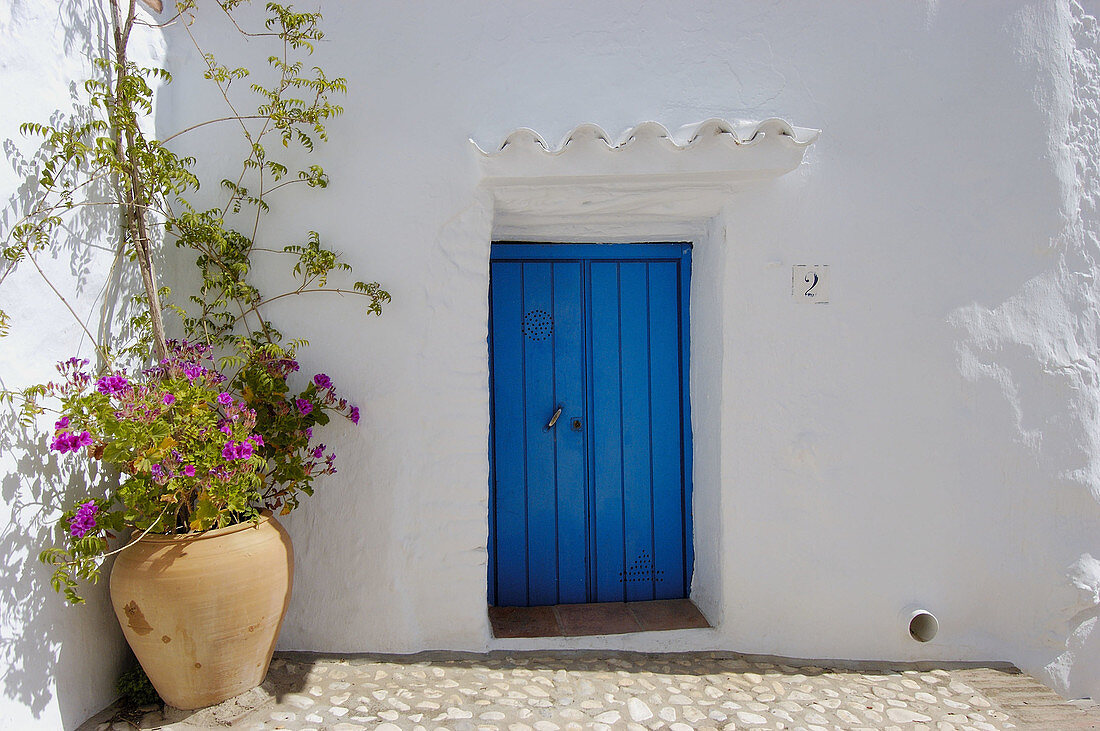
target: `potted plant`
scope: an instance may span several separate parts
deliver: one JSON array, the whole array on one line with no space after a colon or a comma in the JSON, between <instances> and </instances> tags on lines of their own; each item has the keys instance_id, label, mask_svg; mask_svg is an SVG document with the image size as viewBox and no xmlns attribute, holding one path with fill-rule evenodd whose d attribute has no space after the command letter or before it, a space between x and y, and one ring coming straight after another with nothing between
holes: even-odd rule
<instances>
[{"instance_id":1,"label":"potted plant","mask_svg":"<svg viewBox=\"0 0 1100 731\"><path fill-rule=\"evenodd\" d=\"M293 184L323 189L329 181L322 167L278 160L264 148L270 137L307 155L326 135L324 122L342 111L329 97L345 90L344 79L327 77L319 67L305 73L303 61L321 37L319 13L297 13L288 5L268 1L264 31L247 33L232 13L248 0L217 2L217 11L249 38L272 38L279 50L269 57L273 81L249 86L259 101L254 113L243 114L230 102L228 114L155 140L141 121L155 109L152 79L168 80L167 71L138 67L127 55L132 30L141 24L135 3L112 0L107 54L95 63L101 75L84 83L88 102L80 114L22 128L44 140L30 181L35 192L23 216L2 238L0 251L11 267L27 260L42 274L35 257L53 245L55 235L71 229L73 212L104 205L118 215L117 261L134 265L141 287L131 298L130 339L100 339L83 329L95 345L96 363L75 357L59 364L56 379L0 398L21 398L26 419L55 410L48 447L68 459L89 459L108 468L58 520L59 544L42 551L40 559L55 568L51 584L71 602L80 604L79 582L97 580L106 557L116 557L111 576L112 602L126 637L157 691L169 704L186 709L210 705L254 687L263 680L290 595L294 558L289 538L277 519L313 492L315 479L335 472L335 456L313 433L337 414L357 424L360 410L338 395L330 378L321 372L303 383L295 353L306 341L286 341L264 314L264 304L289 295L323 291L365 297L368 313L379 314L389 295L376 283L355 282L345 288L328 284L330 273L351 269L311 231L304 242L275 247L258 245L262 217L270 208L271 194ZM239 172L218 182L228 199L206 209L183 197L198 188L193 159L172 150L168 142L214 123L239 125L248 144ZM201 281L180 305L157 280L157 243L193 252ZM268 298L248 279L260 255L291 256L295 287ZM204 74L228 102L249 70L225 67L203 51ZM173 25L189 35L194 0L182 0L162 26ZM164 314L176 313L184 341L167 338ZM0 336L12 324L0 311ZM50 286L74 315L63 293ZM142 0L157 12L161 4Z\"/></svg>"},{"instance_id":2,"label":"potted plant","mask_svg":"<svg viewBox=\"0 0 1100 731\"><path fill-rule=\"evenodd\" d=\"M87 496L62 517L68 546L44 550L41 559L55 566L54 585L76 601L76 578L94 579L115 535L131 539L120 549L111 574L111 600L126 637L160 695L170 704L184 709L207 706L256 686L264 678L290 594L294 561L289 538L273 515L295 508L300 493L312 494L314 479L335 472L335 455L315 440L312 430L336 413L358 423L358 409L337 396L330 377L317 373L300 392L290 388L286 378L299 368L291 354L276 346L256 347L243 340L237 369L227 376L214 367L207 345L168 341L169 357L135 374L117 370L95 378L87 371L88 361L74 358L58 365L60 379L45 385L45 395L58 398L61 410L50 445L55 452L80 454L107 464L122 477L117 483L107 482L100 494Z\"/></svg>"}]
</instances>

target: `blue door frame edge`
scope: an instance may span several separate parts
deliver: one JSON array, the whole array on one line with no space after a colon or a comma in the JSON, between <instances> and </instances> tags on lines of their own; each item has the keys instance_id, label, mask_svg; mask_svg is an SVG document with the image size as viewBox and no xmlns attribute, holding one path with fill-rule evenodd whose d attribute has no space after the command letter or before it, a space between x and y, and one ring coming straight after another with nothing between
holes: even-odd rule
<instances>
[{"instance_id":1,"label":"blue door frame edge","mask_svg":"<svg viewBox=\"0 0 1100 731\"><path fill-rule=\"evenodd\" d=\"M492 243L490 259L494 261L514 260L535 261L571 260L576 259L634 261L669 260L679 260L686 256L690 259L691 244L686 242L663 243L543 243L499 241Z\"/></svg>"},{"instance_id":2,"label":"blue door frame edge","mask_svg":"<svg viewBox=\"0 0 1100 731\"><path fill-rule=\"evenodd\" d=\"M491 262L524 262L591 261L640 262L674 261L679 263L678 299L679 303L678 334L681 350L678 360L681 397L681 418L680 451L682 488L683 583L683 597L689 594L694 559L692 515L692 442L689 385L690 282L691 244L686 242L606 243L562 243L497 241L491 244ZM489 604L496 604L498 594L495 553L497 528L495 503L497 474L495 453L495 388L494 384L492 283L490 283L489 340L490 397L489 480L488 591ZM591 403L591 369L589 365L588 381L589 397Z\"/></svg>"}]
</instances>

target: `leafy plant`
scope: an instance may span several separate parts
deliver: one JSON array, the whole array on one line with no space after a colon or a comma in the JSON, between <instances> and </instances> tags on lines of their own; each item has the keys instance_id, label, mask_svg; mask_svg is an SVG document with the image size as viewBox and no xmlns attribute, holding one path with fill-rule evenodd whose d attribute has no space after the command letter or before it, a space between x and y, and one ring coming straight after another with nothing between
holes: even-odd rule
<instances>
[{"instance_id":1,"label":"leafy plant","mask_svg":"<svg viewBox=\"0 0 1100 731\"><path fill-rule=\"evenodd\" d=\"M163 701L139 664L137 667L120 675L116 683L116 689L120 696L120 702L124 708L135 708L148 705L158 704L163 705Z\"/></svg>"},{"instance_id":2,"label":"leafy plant","mask_svg":"<svg viewBox=\"0 0 1100 731\"><path fill-rule=\"evenodd\" d=\"M57 365L61 379L46 386L46 393L59 399L63 416L56 423L50 448L58 453L82 453L113 466L121 475L121 483L100 497L89 496L62 517L67 529L67 548L48 548L39 557L56 568L52 584L72 602L82 601L76 593L76 579L96 580L99 570L98 558L108 550L108 540L124 529L162 533L210 530L257 518L261 509L286 513L298 505L298 492L312 494L316 477L334 473L335 454L313 440L313 427L329 422L329 412L341 413L357 424L358 408L337 397L330 377L317 373L302 392L293 392L286 380L299 366L279 348L255 348L242 341L243 365L231 381L212 366L209 346L168 341L169 358L134 375L120 371L94 379L85 369L89 362L73 358Z\"/></svg>"},{"instance_id":3,"label":"leafy plant","mask_svg":"<svg viewBox=\"0 0 1100 731\"><path fill-rule=\"evenodd\" d=\"M254 81L248 68L224 66L202 47L194 29L198 0L178 1L175 14L159 26L184 34L203 58L203 74L226 104L226 113L158 139L148 133L156 85L172 82L166 69L138 67L127 54L132 32L141 21L135 1L111 0L110 51L95 61L96 76L81 85L86 113L21 126L23 133L41 139L33 201L3 238L1 253L9 269L27 263L46 277L36 258L69 233L75 211L102 206L118 213L117 264L135 267L141 283L127 337L100 341L85 327L96 349L97 364L74 358L59 365L60 380L0 396L19 405L21 419L32 423L53 399L58 417L51 443L53 450L104 461L119 473L117 488L109 480L61 516L64 547L46 549L40 558L56 568L52 584L72 602L82 601L76 590L79 580L95 580L110 539L128 530L166 532L209 529L252 519L264 508L286 513L313 491L316 477L334 472L335 455L313 440L313 428L328 423L330 413L340 413L358 424L359 410L337 396L328 377L319 373L301 390L290 386L304 340L287 341L265 315L264 306L287 296L326 292L362 297L368 314L379 314L391 296L376 282L333 283L334 275L349 275L352 268L312 230L299 242L276 247L262 245L262 222L277 194L297 186L324 189L330 181L322 166L293 164L327 139L326 123L344 110L332 100L346 91L346 80L305 63L322 37L320 13L296 12L291 5L267 1L263 31L247 31L235 13L248 0L219 0L205 4L245 36L272 42L267 83ZM217 206L199 206L196 160L175 150L175 140L207 126L227 124L238 127L247 150L237 172L217 183L225 198ZM201 282L180 302L159 280L157 262L163 243L193 253ZM251 278L261 259L287 256L294 287L266 296ZM186 341L174 342L166 336L165 314L175 314ZM0 311L0 337L13 325ZM76 317L64 293L49 285Z\"/></svg>"}]
</instances>

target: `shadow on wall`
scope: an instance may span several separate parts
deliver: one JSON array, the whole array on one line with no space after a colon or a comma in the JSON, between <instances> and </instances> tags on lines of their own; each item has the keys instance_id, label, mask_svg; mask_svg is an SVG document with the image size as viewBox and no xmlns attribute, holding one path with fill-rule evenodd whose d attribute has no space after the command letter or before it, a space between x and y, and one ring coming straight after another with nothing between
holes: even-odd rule
<instances>
[{"instance_id":1,"label":"shadow on wall","mask_svg":"<svg viewBox=\"0 0 1100 731\"><path fill-rule=\"evenodd\" d=\"M100 206L79 206L82 202L103 200L111 195L111 180L103 179L85 187L76 208L64 215L65 225L58 228L51 247L46 253L55 260L67 257L71 282L61 289L71 288L72 294L78 297L94 294L96 288L102 287L109 303L122 287L117 266L112 267L111 281L103 285L91 280L92 266L97 254L101 256L114 237L116 216ZM6 137L2 144L4 155L14 173L23 180L0 212L0 232L6 238L10 231L41 207L43 201L37 185L39 171L47 159L46 151L39 149L28 156L24 151L26 147L39 141L38 137L24 137L18 140ZM64 52L67 57L100 57L107 52L106 41L109 31L109 20L95 0L67 0L60 4L58 18L64 33ZM93 117L93 110L86 102L81 78L69 82L69 110L58 109L46 120L24 120L58 127L73 126L89 122ZM15 272L17 266L5 260L0 275L0 285ZM105 307L97 335L102 338L110 313ZM61 186L77 178L81 171L57 177ZM17 268L31 269L28 261Z\"/></svg>"},{"instance_id":2,"label":"shadow on wall","mask_svg":"<svg viewBox=\"0 0 1100 731\"><path fill-rule=\"evenodd\" d=\"M0 414L0 445L5 473L0 479L0 494L11 515L0 535L0 552L5 564L0 580L0 662L4 696L23 705L36 717L41 717L55 699L64 727L76 725L91 712L77 690L89 685L112 684L124 654L124 644L108 604L105 585L86 589L87 607L68 607L50 586L51 568L37 561L37 553L55 537L55 505L71 503L87 493L87 485L101 476L98 470L75 460L61 460L47 452L42 434L37 428L20 425L13 410ZM88 677L102 672L102 678Z\"/></svg>"},{"instance_id":3,"label":"shadow on wall","mask_svg":"<svg viewBox=\"0 0 1100 731\"><path fill-rule=\"evenodd\" d=\"M85 498L99 481L114 479L97 464L74 455L60 457L47 449L55 414L44 414L34 423L21 423L16 405L7 405L0 413L0 510L8 519L0 532L0 554L4 569L0 578L0 680L4 705L0 728L15 728L20 722L12 713L50 725L58 716L63 727L72 728L114 698L114 681L129 655L107 599L106 579L111 565L105 565L102 584L84 587L85 607L70 607L50 586L52 569L36 560L39 552L59 539L58 511ZM138 277L117 252L117 212L108 206L78 206L67 212L50 245L36 254L35 260L79 314L91 313L85 325L100 342L131 336L129 318L136 312L132 294L141 290ZM58 4L57 21L64 38L63 57L78 60L103 55L110 21L97 0L64 0ZM46 154L25 152L38 140L6 138L2 144L4 156L20 181L0 211L0 235L4 236L41 202L35 181ZM19 304L42 307L45 326L67 315L65 303L55 298L31 261L14 266L5 261L0 270L0 283L41 294L42 301ZM56 375L51 361L59 354L91 353L87 334L78 342L56 343L57 350L44 354L31 347L8 346L4 365L32 374L33 381L46 382ZM91 119L92 109L86 104L81 78L69 83L69 108L50 114L50 125L78 124ZM78 203L111 199L110 179L83 187ZM19 390L29 385L0 372L0 389ZM28 326L25 313L13 313L12 331ZM39 334L37 342L49 342Z\"/></svg>"}]
</instances>

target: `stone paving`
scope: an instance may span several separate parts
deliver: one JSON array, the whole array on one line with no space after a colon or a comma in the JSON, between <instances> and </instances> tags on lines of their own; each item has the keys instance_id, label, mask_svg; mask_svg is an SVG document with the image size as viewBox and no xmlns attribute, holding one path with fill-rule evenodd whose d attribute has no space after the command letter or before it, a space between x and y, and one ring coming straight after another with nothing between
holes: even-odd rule
<instances>
[{"instance_id":1,"label":"stone paving","mask_svg":"<svg viewBox=\"0 0 1100 731\"><path fill-rule=\"evenodd\" d=\"M264 686L221 705L199 711L148 709L125 720L107 710L80 728L108 731L137 728L191 729L209 728L353 731L413 729L419 731L566 731L574 729L609 729L689 731L693 729L803 729L807 731L878 729L928 729L938 731L992 731L1021 728L1053 730L1100 729L1100 709L1089 702L1068 703L1030 677L1007 665L849 663L820 666L798 661L744 656L730 653L646 654L579 651L573 652L424 653L412 656L321 656L286 652L276 657Z\"/></svg>"}]
</instances>

